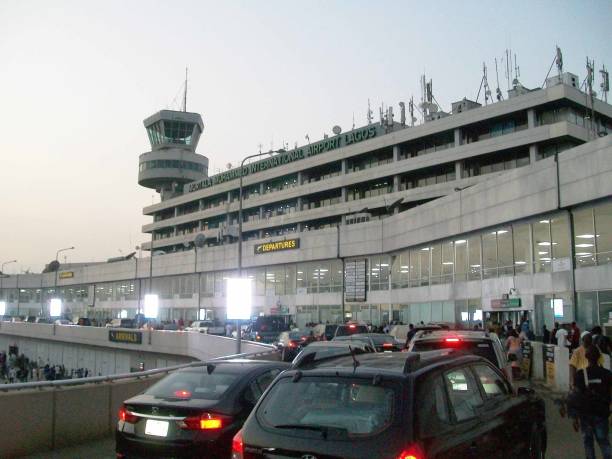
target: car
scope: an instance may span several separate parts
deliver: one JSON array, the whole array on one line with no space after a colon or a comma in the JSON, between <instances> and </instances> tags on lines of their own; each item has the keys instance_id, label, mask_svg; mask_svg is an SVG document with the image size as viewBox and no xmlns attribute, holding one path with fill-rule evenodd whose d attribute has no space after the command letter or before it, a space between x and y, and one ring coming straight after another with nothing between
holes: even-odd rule
<instances>
[{"instance_id":1,"label":"car","mask_svg":"<svg viewBox=\"0 0 612 459\"><path fill-rule=\"evenodd\" d=\"M181 369L168 375L142 393L125 401L119 410L116 432L116 453L118 458L145 457L229 457L231 453L231 439L240 428L260 396L279 373L289 366L285 363L248 360L244 359L229 359L205 363Z\"/></svg>"},{"instance_id":2,"label":"car","mask_svg":"<svg viewBox=\"0 0 612 459\"><path fill-rule=\"evenodd\" d=\"M282 331L289 331L289 316L270 315L272 316L259 316L252 325L248 337L250 340L264 343L273 343Z\"/></svg>"},{"instance_id":3,"label":"car","mask_svg":"<svg viewBox=\"0 0 612 459\"><path fill-rule=\"evenodd\" d=\"M355 355L322 361L310 369L290 369L280 374L266 391L233 441L232 459L294 458L357 459L380 459L523 458L543 458L546 450L546 430L544 401L528 388L520 388L515 392L510 383L496 367L482 357L447 350L419 354L404 352Z\"/></svg>"},{"instance_id":4,"label":"car","mask_svg":"<svg viewBox=\"0 0 612 459\"><path fill-rule=\"evenodd\" d=\"M511 373L508 360L503 345L496 334L483 331L435 330L422 331L417 332L412 340L408 349L409 351L418 352L429 351L443 349L456 349L468 353L478 355L487 359L498 368L507 373L507 377L511 378Z\"/></svg>"},{"instance_id":5,"label":"car","mask_svg":"<svg viewBox=\"0 0 612 459\"><path fill-rule=\"evenodd\" d=\"M369 331L366 325L354 323L350 323L346 324L340 325L335 329L334 338L340 336L346 336L356 334L367 334Z\"/></svg>"},{"instance_id":6,"label":"car","mask_svg":"<svg viewBox=\"0 0 612 459\"><path fill-rule=\"evenodd\" d=\"M297 331L292 331L282 332L279 336L278 341L276 344L277 348L281 353L281 360L285 362L291 362L301 350L314 341L314 336L307 330Z\"/></svg>"},{"instance_id":7,"label":"car","mask_svg":"<svg viewBox=\"0 0 612 459\"><path fill-rule=\"evenodd\" d=\"M337 324L318 324L314 327L313 332L315 336L318 340L325 340L330 341L334 338L336 330L339 325Z\"/></svg>"},{"instance_id":8,"label":"car","mask_svg":"<svg viewBox=\"0 0 612 459\"><path fill-rule=\"evenodd\" d=\"M135 321L134 319L122 318L115 318L105 325L107 329L108 328L135 328Z\"/></svg>"},{"instance_id":9,"label":"car","mask_svg":"<svg viewBox=\"0 0 612 459\"><path fill-rule=\"evenodd\" d=\"M392 336L380 333L358 333L352 335L335 337L333 341L347 341L362 340L369 343L375 348L376 352L397 352L402 350L402 344L397 342Z\"/></svg>"},{"instance_id":10,"label":"car","mask_svg":"<svg viewBox=\"0 0 612 459\"><path fill-rule=\"evenodd\" d=\"M225 328L221 325L215 325L214 321L205 320L207 321L201 320L203 321L194 321L190 326L185 328L186 331L196 331L202 333L218 335L222 335L224 336L226 332Z\"/></svg>"},{"instance_id":11,"label":"car","mask_svg":"<svg viewBox=\"0 0 612 459\"><path fill-rule=\"evenodd\" d=\"M340 356L354 355L366 353L375 353L375 349L372 345L362 341L318 341L310 344L298 354L292 362L292 368L304 368L309 367L319 362Z\"/></svg>"}]
</instances>

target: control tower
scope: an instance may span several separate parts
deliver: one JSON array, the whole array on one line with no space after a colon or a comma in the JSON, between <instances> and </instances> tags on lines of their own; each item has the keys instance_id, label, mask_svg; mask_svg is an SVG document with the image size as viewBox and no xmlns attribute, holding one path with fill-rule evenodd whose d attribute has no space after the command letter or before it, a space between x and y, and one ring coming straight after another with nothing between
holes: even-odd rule
<instances>
[{"instance_id":1,"label":"control tower","mask_svg":"<svg viewBox=\"0 0 612 459\"><path fill-rule=\"evenodd\" d=\"M161 194L162 201L181 194L183 185L189 182L200 180L208 176L208 158L195 152L200 137L204 128L201 114L182 111L163 110L143 120L151 145L151 151L140 155L138 182L141 186L154 189Z\"/></svg>"}]
</instances>

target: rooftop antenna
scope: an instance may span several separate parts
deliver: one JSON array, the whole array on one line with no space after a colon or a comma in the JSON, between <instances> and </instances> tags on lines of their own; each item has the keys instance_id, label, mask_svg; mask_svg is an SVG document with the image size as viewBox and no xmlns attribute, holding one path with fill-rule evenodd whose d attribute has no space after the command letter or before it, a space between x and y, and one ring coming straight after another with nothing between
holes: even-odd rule
<instances>
[{"instance_id":1,"label":"rooftop antenna","mask_svg":"<svg viewBox=\"0 0 612 459\"><path fill-rule=\"evenodd\" d=\"M368 102L367 119L368 125L372 124L373 114L373 113L370 106L370 101L368 97Z\"/></svg>"},{"instance_id":2,"label":"rooftop antenna","mask_svg":"<svg viewBox=\"0 0 612 459\"><path fill-rule=\"evenodd\" d=\"M594 106L594 98L596 94L593 90L594 74L594 67L595 65L594 60L590 60L587 55L586 61L587 77L586 76L587 96L587 100L590 101L591 117L590 115L591 132L595 132ZM588 102L587 104L587 110L588 108Z\"/></svg>"},{"instance_id":3,"label":"rooftop antenna","mask_svg":"<svg viewBox=\"0 0 612 459\"><path fill-rule=\"evenodd\" d=\"M520 76L520 68L517 64L517 60L516 53L514 55L514 63L515 77L513 81L513 84L519 84L519 80L518 79Z\"/></svg>"},{"instance_id":4,"label":"rooftop antenna","mask_svg":"<svg viewBox=\"0 0 612 459\"><path fill-rule=\"evenodd\" d=\"M414 127L414 122L415 124L416 119L414 116L414 104L413 97L412 95L409 104L409 111L411 119L411 126Z\"/></svg>"},{"instance_id":5,"label":"rooftop antenna","mask_svg":"<svg viewBox=\"0 0 612 459\"><path fill-rule=\"evenodd\" d=\"M426 81L426 76L424 73L421 77L421 87L422 91L421 102L420 106L422 110L423 120L424 122L427 115L437 112L438 106L434 102L433 89L433 84L432 80Z\"/></svg>"},{"instance_id":6,"label":"rooftop antenna","mask_svg":"<svg viewBox=\"0 0 612 459\"><path fill-rule=\"evenodd\" d=\"M406 116L405 103L403 102L399 102L400 109L400 122L402 126L405 126L406 124Z\"/></svg>"},{"instance_id":7,"label":"rooftop antenna","mask_svg":"<svg viewBox=\"0 0 612 459\"><path fill-rule=\"evenodd\" d=\"M305 138L310 145L310 138L308 133L307 135L306 133Z\"/></svg>"},{"instance_id":8,"label":"rooftop antenna","mask_svg":"<svg viewBox=\"0 0 612 459\"><path fill-rule=\"evenodd\" d=\"M355 116L353 111L352 122L352 130L356 129L355 128Z\"/></svg>"},{"instance_id":9,"label":"rooftop antenna","mask_svg":"<svg viewBox=\"0 0 612 459\"><path fill-rule=\"evenodd\" d=\"M506 49L505 52L505 76L507 80L507 89L510 90L510 84L509 55L508 49Z\"/></svg>"},{"instance_id":10,"label":"rooftop antenna","mask_svg":"<svg viewBox=\"0 0 612 459\"><path fill-rule=\"evenodd\" d=\"M186 112L187 110L187 100L188 80L188 69L186 66L185 71L185 78L183 104L183 112Z\"/></svg>"},{"instance_id":11,"label":"rooftop antenna","mask_svg":"<svg viewBox=\"0 0 612 459\"><path fill-rule=\"evenodd\" d=\"M499 76L498 71L497 58L495 58L496 81L497 85L496 90L496 97L498 101L499 101L503 100L503 96L499 86Z\"/></svg>"},{"instance_id":12,"label":"rooftop antenna","mask_svg":"<svg viewBox=\"0 0 612 459\"><path fill-rule=\"evenodd\" d=\"M485 91L484 95L485 101L485 105L488 105L488 102L491 97L491 92L490 88L488 84L487 75L487 68L485 63L483 61L483 77L482 77L476 100L476 102L478 102L479 96L482 88L484 87Z\"/></svg>"},{"instance_id":13,"label":"rooftop antenna","mask_svg":"<svg viewBox=\"0 0 612 459\"><path fill-rule=\"evenodd\" d=\"M606 70L605 65L602 64L602 68L600 72L602 79L600 86L602 94L602 100L604 100L607 104L607 96L610 89L609 74L608 70Z\"/></svg>"},{"instance_id":14,"label":"rooftop antenna","mask_svg":"<svg viewBox=\"0 0 612 459\"><path fill-rule=\"evenodd\" d=\"M379 109L380 120L380 124L382 127L385 123L384 122L384 109L383 111L384 104L381 104L380 108Z\"/></svg>"},{"instance_id":15,"label":"rooftop antenna","mask_svg":"<svg viewBox=\"0 0 612 459\"><path fill-rule=\"evenodd\" d=\"M556 54L555 61L557 68L559 77L563 72L563 61L562 52L559 46L556 46Z\"/></svg>"},{"instance_id":16,"label":"rooftop antenna","mask_svg":"<svg viewBox=\"0 0 612 459\"><path fill-rule=\"evenodd\" d=\"M263 145L260 143L259 142L258 147L260 155L262 153L262 149Z\"/></svg>"}]
</instances>

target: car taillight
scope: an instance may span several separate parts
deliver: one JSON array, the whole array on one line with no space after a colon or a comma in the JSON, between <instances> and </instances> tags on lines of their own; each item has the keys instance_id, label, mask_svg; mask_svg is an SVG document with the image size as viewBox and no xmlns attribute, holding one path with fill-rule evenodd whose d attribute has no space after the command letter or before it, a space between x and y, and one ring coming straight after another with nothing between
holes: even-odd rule
<instances>
[{"instance_id":1,"label":"car taillight","mask_svg":"<svg viewBox=\"0 0 612 459\"><path fill-rule=\"evenodd\" d=\"M460 341L460 339L458 338L447 338L446 337L445 342L451 343L455 343Z\"/></svg>"},{"instance_id":2,"label":"car taillight","mask_svg":"<svg viewBox=\"0 0 612 459\"><path fill-rule=\"evenodd\" d=\"M232 459L243 459L244 446L243 442L242 433L242 429L240 429L233 438L232 443Z\"/></svg>"},{"instance_id":3,"label":"car taillight","mask_svg":"<svg viewBox=\"0 0 612 459\"><path fill-rule=\"evenodd\" d=\"M230 418L216 414L204 413L202 415L187 417L181 421L179 425L182 429L191 430L218 430L228 424L229 424Z\"/></svg>"},{"instance_id":4,"label":"car taillight","mask_svg":"<svg viewBox=\"0 0 612 459\"><path fill-rule=\"evenodd\" d=\"M118 415L119 420L129 423L133 424L137 422L139 417L129 412L124 405L122 406L121 406L119 410Z\"/></svg>"},{"instance_id":5,"label":"car taillight","mask_svg":"<svg viewBox=\"0 0 612 459\"><path fill-rule=\"evenodd\" d=\"M393 346L393 344L391 343L383 343L383 348L392 348Z\"/></svg>"},{"instance_id":6,"label":"car taillight","mask_svg":"<svg viewBox=\"0 0 612 459\"><path fill-rule=\"evenodd\" d=\"M351 329L355 329L357 327L354 325L349 325L350 330Z\"/></svg>"},{"instance_id":7,"label":"car taillight","mask_svg":"<svg viewBox=\"0 0 612 459\"><path fill-rule=\"evenodd\" d=\"M422 449L419 445L412 445L406 449L399 455L397 459L426 459L424 453Z\"/></svg>"}]
</instances>

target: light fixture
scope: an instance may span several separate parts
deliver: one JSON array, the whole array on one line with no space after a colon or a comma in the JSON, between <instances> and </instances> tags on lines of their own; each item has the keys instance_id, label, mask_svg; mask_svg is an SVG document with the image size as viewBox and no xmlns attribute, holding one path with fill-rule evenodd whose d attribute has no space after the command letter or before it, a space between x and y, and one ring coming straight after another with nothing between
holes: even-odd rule
<instances>
[{"instance_id":1,"label":"light fixture","mask_svg":"<svg viewBox=\"0 0 612 459\"><path fill-rule=\"evenodd\" d=\"M145 318L157 319L159 312L159 298L157 294L146 294L144 300L144 314Z\"/></svg>"},{"instance_id":2,"label":"light fixture","mask_svg":"<svg viewBox=\"0 0 612 459\"><path fill-rule=\"evenodd\" d=\"M250 279L246 278L229 278L227 281L227 320L248 320L251 318L252 306L252 283Z\"/></svg>"},{"instance_id":3,"label":"light fixture","mask_svg":"<svg viewBox=\"0 0 612 459\"><path fill-rule=\"evenodd\" d=\"M546 251L540 251L539 250L538 255L546 255L550 252Z\"/></svg>"},{"instance_id":4,"label":"light fixture","mask_svg":"<svg viewBox=\"0 0 612 459\"><path fill-rule=\"evenodd\" d=\"M592 247L595 245L586 243L582 243L580 244L576 244L575 247L580 248L585 248Z\"/></svg>"},{"instance_id":5,"label":"light fixture","mask_svg":"<svg viewBox=\"0 0 612 459\"><path fill-rule=\"evenodd\" d=\"M62 313L62 300L58 298L52 298L50 301L49 309L49 313L50 317L60 317Z\"/></svg>"},{"instance_id":6,"label":"light fixture","mask_svg":"<svg viewBox=\"0 0 612 459\"><path fill-rule=\"evenodd\" d=\"M539 223L546 224L550 223L549 222L549 220L540 220Z\"/></svg>"},{"instance_id":7,"label":"light fixture","mask_svg":"<svg viewBox=\"0 0 612 459\"><path fill-rule=\"evenodd\" d=\"M0 301L0 316L4 316L6 313L6 302L4 301Z\"/></svg>"},{"instance_id":8,"label":"light fixture","mask_svg":"<svg viewBox=\"0 0 612 459\"><path fill-rule=\"evenodd\" d=\"M441 264L446 265L452 265L455 263L451 262L450 262L446 261L448 262L444 262Z\"/></svg>"},{"instance_id":9,"label":"light fixture","mask_svg":"<svg viewBox=\"0 0 612 459\"><path fill-rule=\"evenodd\" d=\"M420 250L424 251L428 251L431 249L429 247L425 247Z\"/></svg>"},{"instance_id":10,"label":"light fixture","mask_svg":"<svg viewBox=\"0 0 612 459\"><path fill-rule=\"evenodd\" d=\"M516 260L515 265L524 265L527 263L524 261L517 261Z\"/></svg>"},{"instance_id":11,"label":"light fixture","mask_svg":"<svg viewBox=\"0 0 612 459\"><path fill-rule=\"evenodd\" d=\"M595 237L595 235L591 234L584 234L580 235L575 236L578 238L591 239Z\"/></svg>"},{"instance_id":12,"label":"light fixture","mask_svg":"<svg viewBox=\"0 0 612 459\"><path fill-rule=\"evenodd\" d=\"M466 240L457 240L453 242L456 244L463 244L467 242Z\"/></svg>"}]
</instances>

